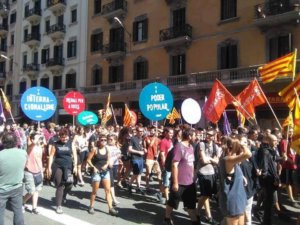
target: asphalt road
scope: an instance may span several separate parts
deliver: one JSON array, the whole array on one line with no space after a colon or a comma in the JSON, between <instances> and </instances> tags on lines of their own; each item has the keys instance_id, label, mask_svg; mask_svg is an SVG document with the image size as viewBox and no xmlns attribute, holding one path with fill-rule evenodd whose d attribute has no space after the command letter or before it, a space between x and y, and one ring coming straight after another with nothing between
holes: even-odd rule
<instances>
[{"instance_id":1,"label":"asphalt road","mask_svg":"<svg viewBox=\"0 0 300 225\"><path fill-rule=\"evenodd\" d=\"M112 225L116 224L121 225L131 225L136 224L151 225L163 225L164 211L164 205L158 203L156 198L154 195L148 194L144 196L134 193L130 195L125 189L116 188L116 194L120 203L117 207L119 211L119 215L115 217L109 215L107 205L104 199L104 194L103 189L100 189L97 196L95 207L95 214L93 215L88 214L89 199L91 190L90 184L86 183L84 187L74 187L71 192L71 195L67 196L67 201L63 208L64 214L59 215L55 213L55 202L54 204L55 189L50 186L44 186L39 198L39 215L31 214L29 204L29 210L26 211L24 215L25 219L25 225L74 225L78 224L83 225L96 225L103 224ZM277 216L274 215L274 225L287 225L296 224L295 219L297 215L300 215L300 210L290 207L289 204L284 204L289 211L289 217L292 221L285 221L279 220ZM173 212L173 220L176 225L189 225L190 224L188 217L181 204L178 210ZM12 213L8 210L5 211L5 225L9 225L12 224ZM213 209L212 211L215 218L220 219L220 214L215 203L212 204ZM259 224L255 220L253 224ZM89 182L88 177L85 181Z\"/></svg>"}]
</instances>

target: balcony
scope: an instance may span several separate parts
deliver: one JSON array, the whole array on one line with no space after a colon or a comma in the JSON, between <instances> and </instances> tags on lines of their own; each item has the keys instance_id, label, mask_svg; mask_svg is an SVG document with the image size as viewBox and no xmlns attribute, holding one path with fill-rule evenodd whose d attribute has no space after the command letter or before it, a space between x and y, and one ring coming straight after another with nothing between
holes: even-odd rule
<instances>
[{"instance_id":1,"label":"balcony","mask_svg":"<svg viewBox=\"0 0 300 225\"><path fill-rule=\"evenodd\" d=\"M188 25L190 24L185 24L185 25L173 27L161 30L160 31L160 41L163 46L168 47L175 47L181 45L189 45L192 40L192 26Z\"/></svg>"},{"instance_id":2,"label":"balcony","mask_svg":"<svg viewBox=\"0 0 300 225\"><path fill-rule=\"evenodd\" d=\"M24 44L28 45L30 48L39 46L40 42L40 34L38 33L34 33L32 34L28 34L28 35L24 37Z\"/></svg>"},{"instance_id":3,"label":"balcony","mask_svg":"<svg viewBox=\"0 0 300 225\"><path fill-rule=\"evenodd\" d=\"M7 45L3 44L0 44L0 54L7 55ZM0 57L0 58L4 58L2 57Z\"/></svg>"},{"instance_id":4,"label":"balcony","mask_svg":"<svg viewBox=\"0 0 300 225\"><path fill-rule=\"evenodd\" d=\"M47 30L47 35L49 35L54 41L56 40L63 39L65 35L66 31L66 26L63 24L56 24L51 26L50 27L48 31Z\"/></svg>"},{"instance_id":5,"label":"balcony","mask_svg":"<svg viewBox=\"0 0 300 225\"><path fill-rule=\"evenodd\" d=\"M119 42L115 43L111 43L106 45L103 45L101 50L102 58L109 60L119 59L124 57L126 53L126 43L124 42Z\"/></svg>"},{"instance_id":6,"label":"balcony","mask_svg":"<svg viewBox=\"0 0 300 225\"><path fill-rule=\"evenodd\" d=\"M62 71L64 67L64 58L51 58L53 59L49 59L46 63L46 67L54 73L59 72L57 71Z\"/></svg>"},{"instance_id":7,"label":"balcony","mask_svg":"<svg viewBox=\"0 0 300 225\"><path fill-rule=\"evenodd\" d=\"M48 9L53 12L54 15L59 14L65 11L66 5L66 0L48 0L47 3L47 9Z\"/></svg>"},{"instance_id":8,"label":"balcony","mask_svg":"<svg viewBox=\"0 0 300 225\"><path fill-rule=\"evenodd\" d=\"M8 3L0 3L0 16L3 17L7 17L9 12L9 10L10 8Z\"/></svg>"},{"instance_id":9,"label":"balcony","mask_svg":"<svg viewBox=\"0 0 300 225\"><path fill-rule=\"evenodd\" d=\"M8 32L8 28L7 24L0 24L0 35L1 37L6 36Z\"/></svg>"},{"instance_id":10,"label":"balcony","mask_svg":"<svg viewBox=\"0 0 300 225\"><path fill-rule=\"evenodd\" d=\"M23 72L27 74L29 78L30 77L32 79L36 79L38 75L40 69L39 64L33 63L29 64L28 64L24 66L23 67Z\"/></svg>"},{"instance_id":11,"label":"balcony","mask_svg":"<svg viewBox=\"0 0 300 225\"><path fill-rule=\"evenodd\" d=\"M107 4L103 5L101 13L101 16L109 20L113 19L115 17L121 17L125 15L127 11L127 1L123 0L122 1L118 0L119 1L114 1Z\"/></svg>"},{"instance_id":12,"label":"balcony","mask_svg":"<svg viewBox=\"0 0 300 225\"><path fill-rule=\"evenodd\" d=\"M38 24L40 22L41 14L41 9L31 8L33 9L26 10L25 13L25 19L31 23L32 24Z\"/></svg>"},{"instance_id":13,"label":"balcony","mask_svg":"<svg viewBox=\"0 0 300 225\"><path fill-rule=\"evenodd\" d=\"M179 92L191 90L210 90L213 83L216 79L220 80L227 87L231 87L246 86L251 81L255 78L258 78L258 74L257 70L259 65L243 68L238 68L222 70L202 72L181 75L173 76L167 76L160 78L129 81L117 83L92 86L82 88L82 92L86 95L99 95L99 93L105 93L114 92L118 92L122 94L125 92L133 92L138 93L148 84L154 82L160 82L168 86L174 93Z\"/></svg>"},{"instance_id":14,"label":"balcony","mask_svg":"<svg viewBox=\"0 0 300 225\"><path fill-rule=\"evenodd\" d=\"M267 3L260 4L255 6L255 17L254 24L259 27L264 29L280 25L293 23L296 24L298 19L300 19L300 0L296 0L292 1L288 0L278 0L280 1L265 2Z\"/></svg>"}]
</instances>

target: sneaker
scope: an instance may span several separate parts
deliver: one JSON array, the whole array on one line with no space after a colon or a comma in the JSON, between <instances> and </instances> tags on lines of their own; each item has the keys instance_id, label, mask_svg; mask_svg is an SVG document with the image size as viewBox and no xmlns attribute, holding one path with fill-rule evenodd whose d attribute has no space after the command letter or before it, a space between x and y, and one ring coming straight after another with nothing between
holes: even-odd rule
<instances>
[{"instance_id":1,"label":"sneaker","mask_svg":"<svg viewBox=\"0 0 300 225\"><path fill-rule=\"evenodd\" d=\"M56 211L57 214L63 214L63 211L61 206L57 206Z\"/></svg>"},{"instance_id":2,"label":"sneaker","mask_svg":"<svg viewBox=\"0 0 300 225\"><path fill-rule=\"evenodd\" d=\"M113 216L117 216L118 212L116 209L112 208L109 210L109 214Z\"/></svg>"},{"instance_id":3,"label":"sneaker","mask_svg":"<svg viewBox=\"0 0 300 225\"><path fill-rule=\"evenodd\" d=\"M136 193L140 194L145 195L145 193L141 188L137 188L136 191Z\"/></svg>"},{"instance_id":4,"label":"sneaker","mask_svg":"<svg viewBox=\"0 0 300 225\"><path fill-rule=\"evenodd\" d=\"M211 217L212 218L207 218L207 223L211 224L212 225L218 225L220 224L216 221Z\"/></svg>"},{"instance_id":5,"label":"sneaker","mask_svg":"<svg viewBox=\"0 0 300 225\"><path fill-rule=\"evenodd\" d=\"M118 201L113 201L113 203L112 203L114 207L118 205L119 204L121 203Z\"/></svg>"},{"instance_id":6,"label":"sneaker","mask_svg":"<svg viewBox=\"0 0 300 225\"><path fill-rule=\"evenodd\" d=\"M86 184L83 182L78 182L78 184L81 188L82 187Z\"/></svg>"},{"instance_id":7,"label":"sneaker","mask_svg":"<svg viewBox=\"0 0 300 225\"><path fill-rule=\"evenodd\" d=\"M164 225L174 225L173 221L169 218L165 218L164 221Z\"/></svg>"},{"instance_id":8,"label":"sneaker","mask_svg":"<svg viewBox=\"0 0 300 225\"><path fill-rule=\"evenodd\" d=\"M88 212L90 214L94 214L95 212L93 207L89 207Z\"/></svg>"},{"instance_id":9,"label":"sneaker","mask_svg":"<svg viewBox=\"0 0 300 225\"><path fill-rule=\"evenodd\" d=\"M164 204L163 203L162 193L157 193L156 195L157 199L160 204Z\"/></svg>"},{"instance_id":10,"label":"sneaker","mask_svg":"<svg viewBox=\"0 0 300 225\"><path fill-rule=\"evenodd\" d=\"M31 214L39 214L40 212L36 209L38 208L34 208L34 210L33 208L31 212L33 213Z\"/></svg>"},{"instance_id":11,"label":"sneaker","mask_svg":"<svg viewBox=\"0 0 300 225\"><path fill-rule=\"evenodd\" d=\"M25 213L26 212L25 207L23 204L22 209L22 213Z\"/></svg>"}]
</instances>

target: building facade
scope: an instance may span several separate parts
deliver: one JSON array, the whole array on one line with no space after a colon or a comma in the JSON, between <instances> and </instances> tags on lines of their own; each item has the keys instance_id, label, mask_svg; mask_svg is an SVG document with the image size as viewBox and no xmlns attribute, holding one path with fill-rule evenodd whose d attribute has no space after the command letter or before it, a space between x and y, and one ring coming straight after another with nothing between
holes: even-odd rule
<instances>
[{"instance_id":1,"label":"building facade","mask_svg":"<svg viewBox=\"0 0 300 225\"><path fill-rule=\"evenodd\" d=\"M30 0L18 1L15 0L11 1L6 1L7 7L7 13L0 16L9 24L6 34L1 36L8 46L7 51L2 53L10 59L4 59L4 72L6 69L7 74L4 85L6 93L11 99L13 107L13 116L22 117L22 111L20 108L20 97L28 88L36 86L42 86L52 90L58 99L58 109L54 119L56 120L66 113L62 109L62 97L70 90L75 90L85 86L86 57L87 29L87 1L73 0Z\"/></svg>"},{"instance_id":2,"label":"building facade","mask_svg":"<svg viewBox=\"0 0 300 225\"><path fill-rule=\"evenodd\" d=\"M175 106L180 107L182 101L189 97L196 99L201 105L205 97L209 94L213 81L217 78L236 96L253 78L258 77L257 67L288 53L300 46L299 7L299 1L279 0L268 0L261 4L261 1L226 0L210 1L186 0L113 0L91 0L88 7L88 38L87 55L86 86L83 90L87 99L88 106L92 109L99 108L106 100L108 93L111 93L111 102L120 116L124 102L138 112L138 105L139 93L144 86L151 82L157 81L166 84L172 91L175 101ZM290 82L289 78L274 81L271 85L261 85L280 118L286 116L287 110L285 106L277 97L277 92ZM274 125L273 117L268 108L264 106L258 108L258 114L263 124Z\"/></svg>"}]
</instances>

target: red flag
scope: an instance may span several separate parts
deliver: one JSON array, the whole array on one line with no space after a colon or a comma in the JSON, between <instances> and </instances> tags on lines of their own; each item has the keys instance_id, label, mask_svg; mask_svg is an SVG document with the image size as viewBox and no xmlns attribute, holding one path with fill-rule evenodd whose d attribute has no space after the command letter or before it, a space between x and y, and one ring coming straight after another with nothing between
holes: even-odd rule
<instances>
[{"instance_id":1,"label":"red flag","mask_svg":"<svg viewBox=\"0 0 300 225\"><path fill-rule=\"evenodd\" d=\"M266 100L261 88L257 80L255 78L236 98L240 103L242 105L237 105L235 104L237 110L247 119L255 117L255 107L266 103ZM247 112L244 111L246 110Z\"/></svg>"},{"instance_id":2,"label":"red flag","mask_svg":"<svg viewBox=\"0 0 300 225\"><path fill-rule=\"evenodd\" d=\"M216 79L214 83L209 96L206 102L203 107L203 110L204 114L208 120L214 123L218 122L223 112L229 103L230 104L234 99L234 98L230 93L223 85L220 81Z\"/></svg>"}]
</instances>

